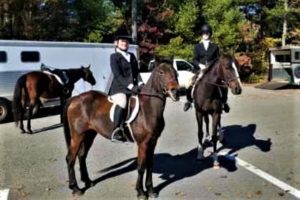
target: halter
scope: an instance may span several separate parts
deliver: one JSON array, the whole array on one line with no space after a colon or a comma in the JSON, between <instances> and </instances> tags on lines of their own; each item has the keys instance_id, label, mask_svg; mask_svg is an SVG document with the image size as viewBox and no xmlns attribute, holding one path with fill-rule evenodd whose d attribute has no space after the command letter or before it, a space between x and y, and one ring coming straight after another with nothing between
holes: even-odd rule
<instances>
[{"instance_id":1,"label":"halter","mask_svg":"<svg viewBox=\"0 0 300 200\"><path fill-rule=\"evenodd\" d=\"M225 80L221 80L221 83L223 84L219 84L210 82L206 82L206 83L220 87L228 88L229 87L229 83L233 81L238 80L239 84L240 83L240 79L236 66L234 62L232 62L232 66L234 70L235 74L235 77L230 79L226 81ZM219 69L220 71L220 67L219 65Z\"/></svg>"},{"instance_id":2,"label":"halter","mask_svg":"<svg viewBox=\"0 0 300 200\"><path fill-rule=\"evenodd\" d=\"M172 79L166 82L165 82L160 79L159 84L162 89L162 92L159 92L152 90L153 92L149 91L151 92L140 92L139 94L143 95L156 97L162 100L166 100L165 99L167 95L167 85L171 83L172 83L176 84L176 80L177 79L173 78ZM157 73L160 77L161 75L161 73L159 72L154 72Z\"/></svg>"}]
</instances>

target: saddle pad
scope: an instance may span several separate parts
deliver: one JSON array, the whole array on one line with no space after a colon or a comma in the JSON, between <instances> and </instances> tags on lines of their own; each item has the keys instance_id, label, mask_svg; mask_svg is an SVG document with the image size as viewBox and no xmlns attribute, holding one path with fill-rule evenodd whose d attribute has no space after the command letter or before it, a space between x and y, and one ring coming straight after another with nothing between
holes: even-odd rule
<instances>
[{"instance_id":1,"label":"saddle pad","mask_svg":"<svg viewBox=\"0 0 300 200\"><path fill-rule=\"evenodd\" d=\"M61 78L57 75L48 71L41 71L44 73L51 76L54 76L59 83L63 86L64 84Z\"/></svg>"},{"instance_id":2,"label":"saddle pad","mask_svg":"<svg viewBox=\"0 0 300 200\"><path fill-rule=\"evenodd\" d=\"M133 98L135 101L136 102L134 107L128 118L125 122L127 124L129 124L136 118L139 111L140 103L139 104L139 99L137 95L134 95L129 98ZM117 104L114 102L113 101L111 97L109 95L108 97L108 101L112 103L113 104L110 110L110 118L113 123L114 115L115 108ZM130 108L130 105L131 99L129 99L128 108ZM126 109L129 110L130 113L130 109Z\"/></svg>"}]
</instances>

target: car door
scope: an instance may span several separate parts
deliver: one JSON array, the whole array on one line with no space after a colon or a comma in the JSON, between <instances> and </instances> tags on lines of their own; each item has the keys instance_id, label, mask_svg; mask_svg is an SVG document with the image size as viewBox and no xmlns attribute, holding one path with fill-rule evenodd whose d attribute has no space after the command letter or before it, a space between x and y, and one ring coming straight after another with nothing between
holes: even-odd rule
<instances>
[{"instance_id":1,"label":"car door","mask_svg":"<svg viewBox=\"0 0 300 200\"><path fill-rule=\"evenodd\" d=\"M193 77L194 73L192 73L193 65L184 60L176 60L176 64L178 73L178 79L180 87L185 88L187 88L190 84L191 78Z\"/></svg>"}]
</instances>

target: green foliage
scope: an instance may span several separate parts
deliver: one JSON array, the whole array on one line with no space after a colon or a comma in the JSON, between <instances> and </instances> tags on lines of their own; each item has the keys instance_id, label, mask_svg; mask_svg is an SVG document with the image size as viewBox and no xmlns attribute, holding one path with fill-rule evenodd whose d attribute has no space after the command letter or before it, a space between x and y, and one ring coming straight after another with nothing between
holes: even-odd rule
<instances>
[{"instance_id":1,"label":"green foliage","mask_svg":"<svg viewBox=\"0 0 300 200\"><path fill-rule=\"evenodd\" d=\"M182 36L188 40L191 41L195 38L194 27L195 29L196 24L199 14L199 8L196 0L187 1L187 2L181 6L179 11L175 18L176 19L175 28L176 33L180 34Z\"/></svg>"},{"instance_id":2,"label":"green foliage","mask_svg":"<svg viewBox=\"0 0 300 200\"><path fill-rule=\"evenodd\" d=\"M205 0L203 7L203 15L206 21L212 26L213 30L213 37L214 41L220 45L225 51L232 50L241 42L239 31L243 18L241 13L235 5L233 0Z\"/></svg>"},{"instance_id":3,"label":"green foliage","mask_svg":"<svg viewBox=\"0 0 300 200\"><path fill-rule=\"evenodd\" d=\"M179 36L170 40L170 43L166 45L162 45L155 49L155 54L163 56L173 57L171 56L182 58L188 60L192 60L193 46L194 45L186 44L185 44L183 39Z\"/></svg>"}]
</instances>

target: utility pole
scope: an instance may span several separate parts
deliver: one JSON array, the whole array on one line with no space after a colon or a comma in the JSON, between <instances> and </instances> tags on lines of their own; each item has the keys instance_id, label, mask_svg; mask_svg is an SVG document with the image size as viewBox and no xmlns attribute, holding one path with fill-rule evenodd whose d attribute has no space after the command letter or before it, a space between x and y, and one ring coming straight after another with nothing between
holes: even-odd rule
<instances>
[{"instance_id":1,"label":"utility pole","mask_svg":"<svg viewBox=\"0 0 300 200\"><path fill-rule=\"evenodd\" d=\"M132 9L131 13L132 23L132 27L131 25L132 30L132 34L133 44L137 44L137 14L138 0L132 0L132 7L131 5Z\"/></svg>"},{"instance_id":2,"label":"utility pole","mask_svg":"<svg viewBox=\"0 0 300 200\"><path fill-rule=\"evenodd\" d=\"M287 0L285 0L284 3L284 8L285 12L284 17L283 26L282 41L282 46L285 46L286 44L287 28L287 18L288 4Z\"/></svg>"}]
</instances>

